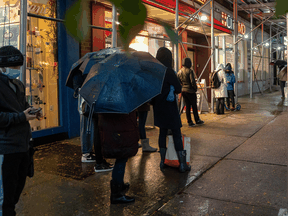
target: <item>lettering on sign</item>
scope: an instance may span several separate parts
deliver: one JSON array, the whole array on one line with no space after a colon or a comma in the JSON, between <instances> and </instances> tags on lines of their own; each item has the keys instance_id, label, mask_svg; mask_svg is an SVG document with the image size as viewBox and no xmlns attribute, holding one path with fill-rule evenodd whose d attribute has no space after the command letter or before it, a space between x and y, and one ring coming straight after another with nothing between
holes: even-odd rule
<instances>
[{"instance_id":1,"label":"lettering on sign","mask_svg":"<svg viewBox=\"0 0 288 216\"><path fill-rule=\"evenodd\" d=\"M222 17L221 21L223 25L230 29L234 29L233 20L233 18L229 15L224 12L221 13L221 19ZM246 27L244 23L240 22L238 22L238 33L243 34L241 35L245 35L246 31Z\"/></svg>"}]
</instances>

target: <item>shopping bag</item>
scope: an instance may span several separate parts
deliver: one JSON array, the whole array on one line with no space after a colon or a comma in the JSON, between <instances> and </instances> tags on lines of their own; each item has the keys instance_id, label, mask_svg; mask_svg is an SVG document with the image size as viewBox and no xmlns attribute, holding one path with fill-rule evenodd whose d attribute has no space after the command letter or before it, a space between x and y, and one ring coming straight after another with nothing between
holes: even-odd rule
<instances>
[{"instance_id":1,"label":"shopping bag","mask_svg":"<svg viewBox=\"0 0 288 216\"><path fill-rule=\"evenodd\" d=\"M168 145L166 153L166 155L164 163L165 164L172 167L179 167L179 162L177 154L175 150L174 144L173 137L174 136L170 135L168 137ZM186 150L186 159L187 165L189 165L190 159L190 137L186 137L185 135L182 135L182 141L184 150Z\"/></svg>"}]
</instances>

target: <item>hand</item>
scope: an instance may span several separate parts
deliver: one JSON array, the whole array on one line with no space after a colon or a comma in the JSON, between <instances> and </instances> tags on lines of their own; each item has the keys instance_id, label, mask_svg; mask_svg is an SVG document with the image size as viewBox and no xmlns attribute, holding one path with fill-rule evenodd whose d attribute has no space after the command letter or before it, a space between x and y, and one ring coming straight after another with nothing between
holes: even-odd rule
<instances>
[{"instance_id":1,"label":"hand","mask_svg":"<svg viewBox=\"0 0 288 216\"><path fill-rule=\"evenodd\" d=\"M227 83L230 83L230 81L227 81Z\"/></svg>"},{"instance_id":2,"label":"hand","mask_svg":"<svg viewBox=\"0 0 288 216\"><path fill-rule=\"evenodd\" d=\"M34 109L36 108L30 107L28 108L24 111L24 113L26 117L26 119L27 121L32 120L36 118L36 114L29 114L29 111Z\"/></svg>"},{"instance_id":3,"label":"hand","mask_svg":"<svg viewBox=\"0 0 288 216\"><path fill-rule=\"evenodd\" d=\"M42 109L40 112L36 113L36 116L37 120L41 120L43 118L43 114Z\"/></svg>"}]
</instances>

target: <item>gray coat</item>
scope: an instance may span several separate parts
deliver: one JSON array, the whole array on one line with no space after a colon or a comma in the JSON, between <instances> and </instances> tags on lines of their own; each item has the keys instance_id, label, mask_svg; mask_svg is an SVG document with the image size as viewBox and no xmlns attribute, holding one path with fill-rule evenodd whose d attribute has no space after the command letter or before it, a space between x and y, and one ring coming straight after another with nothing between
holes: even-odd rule
<instances>
[{"instance_id":1,"label":"gray coat","mask_svg":"<svg viewBox=\"0 0 288 216\"><path fill-rule=\"evenodd\" d=\"M26 119L26 117L23 111L27 109L29 105L26 101L25 88L22 82L16 79L10 80L16 87L16 92L9 86L8 77L0 73L0 129L0 154L7 154L16 153L27 152L29 148L29 143L31 136L31 130L29 122Z\"/></svg>"},{"instance_id":2,"label":"gray coat","mask_svg":"<svg viewBox=\"0 0 288 216\"><path fill-rule=\"evenodd\" d=\"M158 50L156 58L167 68L163 83L162 88L161 94L155 97L152 102L153 103L154 121L155 126L162 128L174 129L182 127L182 125L176 101L176 96L172 103L166 100L170 90L170 85L173 85L175 89L175 93L177 94L181 93L181 85L177 77L175 72L172 68L172 54L167 48L163 48L163 47Z\"/></svg>"}]
</instances>

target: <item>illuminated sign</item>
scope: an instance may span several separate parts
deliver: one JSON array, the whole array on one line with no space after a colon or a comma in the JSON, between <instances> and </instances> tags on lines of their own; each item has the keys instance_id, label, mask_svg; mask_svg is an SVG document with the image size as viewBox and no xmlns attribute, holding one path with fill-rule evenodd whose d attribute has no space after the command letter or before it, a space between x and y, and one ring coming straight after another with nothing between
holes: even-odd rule
<instances>
[{"instance_id":1,"label":"illuminated sign","mask_svg":"<svg viewBox=\"0 0 288 216\"><path fill-rule=\"evenodd\" d=\"M233 18L229 15L224 12L223 11L221 16L222 20L221 21L223 25L230 29L234 29L233 20ZM243 22L238 22L238 33L239 33L243 35L246 33L246 27Z\"/></svg>"}]
</instances>

